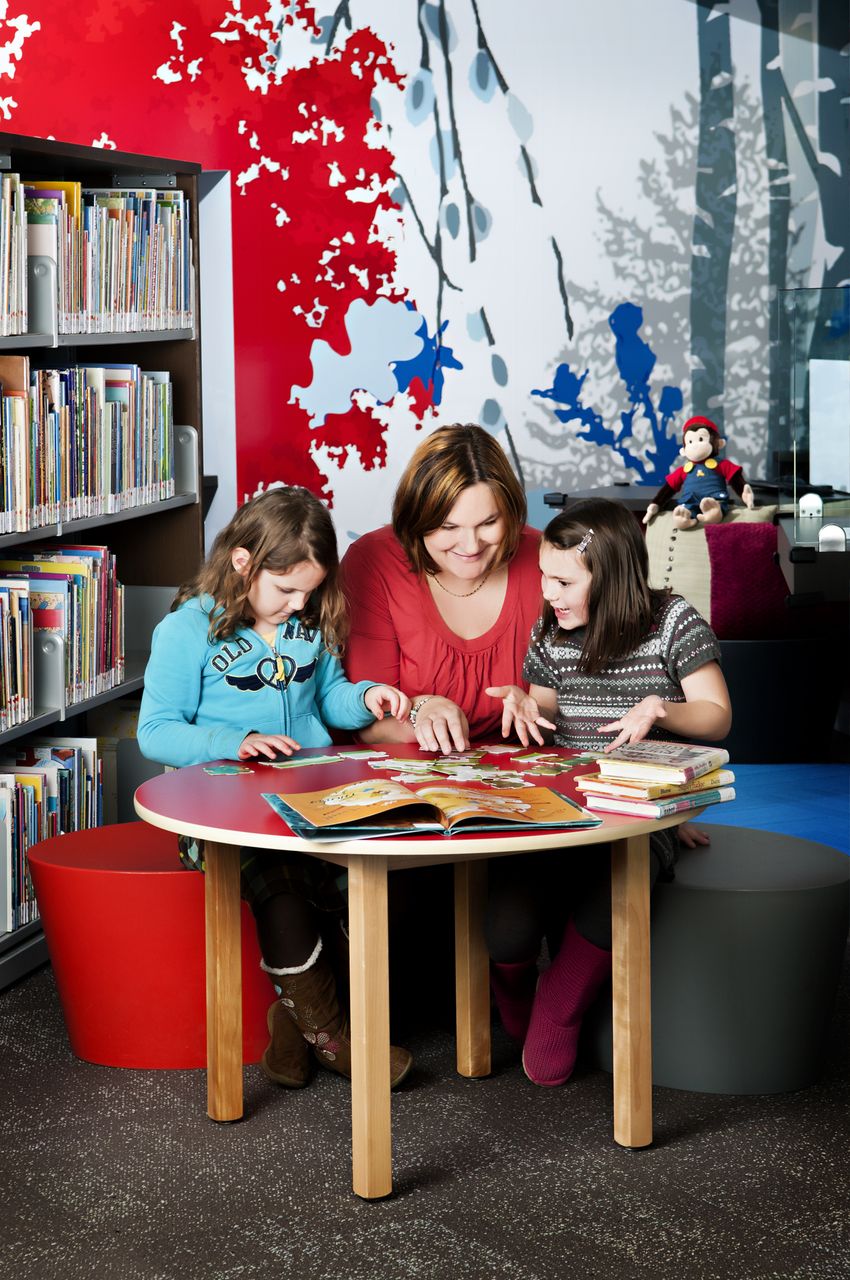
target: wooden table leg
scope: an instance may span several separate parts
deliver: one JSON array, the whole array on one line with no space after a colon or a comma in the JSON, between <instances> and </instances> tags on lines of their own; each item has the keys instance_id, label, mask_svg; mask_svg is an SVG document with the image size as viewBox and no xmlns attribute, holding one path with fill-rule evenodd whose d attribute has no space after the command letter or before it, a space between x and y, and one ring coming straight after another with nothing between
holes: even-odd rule
<instances>
[{"instance_id":1,"label":"wooden table leg","mask_svg":"<svg viewBox=\"0 0 850 1280\"><path fill-rule=\"evenodd\" d=\"M386 858L380 855L349 855L349 879L350 989L352 1065L352 1152L354 1193L365 1198L379 1198L392 1192L390 1074L389 1047L389 980Z\"/></svg>"},{"instance_id":2,"label":"wooden table leg","mask_svg":"<svg viewBox=\"0 0 850 1280\"><path fill-rule=\"evenodd\" d=\"M643 835L612 843L612 943L614 1138L621 1145L633 1148L647 1146L652 1143L652 1067L651 1060L649 835Z\"/></svg>"},{"instance_id":3,"label":"wooden table leg","mask_svg":"<svg viewBox=\"0 0 850 1280\"><path fill-rule=\"evenodd\" d=\"M463 1076L477 1078L489 1075L491 1068L489 961L484 935L484 917L487 887L487 861L480 860L455 863L455 931L457 1070Z\"/></svg>"},{"instance_id":4,"label":"wooden table leg","mask_svg":"<svg viewBox=\"0 0 850 1280\"><path fill-rule=\"evenodd\" d=\"M205 868L207 1053L208 1116L217 1121L234 1121L243 1115L240 851L238 847L204 841Z\"/></svg>"}]
</instances>

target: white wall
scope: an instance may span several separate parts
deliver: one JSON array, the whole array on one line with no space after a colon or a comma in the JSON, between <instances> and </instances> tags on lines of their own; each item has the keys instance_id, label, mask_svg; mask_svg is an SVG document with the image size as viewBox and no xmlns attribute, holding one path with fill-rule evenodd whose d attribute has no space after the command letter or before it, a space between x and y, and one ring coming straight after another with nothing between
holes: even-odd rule
<instances>
[{"instance_id":1,"label":"white wall","mask_svg":"<svg viewBox=\"0 0 850 1280\"><path fill-rule=\"evenodd\" d=\"M236 509L235 383L234 370L232 236L229 174L225 171L208 171L201 175L200 229L201 349L203 399L203 474L218 476L218 489L205 522L205 546L209 550L219 529L226 524Z\"/></svg>"}]
</instances>

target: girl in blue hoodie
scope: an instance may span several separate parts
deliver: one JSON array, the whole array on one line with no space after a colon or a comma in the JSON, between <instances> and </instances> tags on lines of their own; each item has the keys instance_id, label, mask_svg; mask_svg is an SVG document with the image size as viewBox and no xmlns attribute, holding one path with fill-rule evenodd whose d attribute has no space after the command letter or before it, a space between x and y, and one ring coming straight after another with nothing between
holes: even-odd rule
<instances>
[{"instance_id":1,"label":"girl in blue hoodie","mask_svg":"<svg viewBox=\"0 0 850 1280\"><path fill-rule=\"evenodd\" d=\"M403 721L409 713L409 699L396 688L367 681L351 684L339 664L347 628L345 601L338 583L338 555L334 529L326 507L305 488L283 487L270 490L244 505L217 537L210 555L195 578L179 589L171 611L155 629L139 719L138 738L143 755L167 765L186 766L216 759L249 760L332 743L326 727L357 730L388 713ZM319 1063L350 1078L350 1048L347 1020L337 998L336 984L319 925L324 913L345 909L339 868L304 855L247 848L242 853L242 893L251 906L257 925L263 967L273 978L280 997L269 1009L270 1043L262 1059L263 1070L275 1082L295 1088L308 1082L310 1046ZM413 1063L405 1049L391 1048L391 1079L397 1085ZM197 842L180 841L183 864L202 869L202 849Z\"/></svg>"}]
</instances>

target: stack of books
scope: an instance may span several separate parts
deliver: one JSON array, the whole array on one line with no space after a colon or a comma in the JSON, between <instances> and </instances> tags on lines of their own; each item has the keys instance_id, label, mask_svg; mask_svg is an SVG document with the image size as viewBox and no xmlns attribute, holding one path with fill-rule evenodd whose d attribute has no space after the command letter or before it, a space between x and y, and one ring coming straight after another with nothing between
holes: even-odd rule
<instances>
[{"instance_id":1,"label":"stack of books","mask_svg":"<svg viewBox=\"0 0 850 1280\"><path fill-rule=\"evenodd\" d=\"M575 778L587 809L652 818L659 818L735 799L734 772L724 767L730 759L726 749L674 742L645 740L621 746L596 760L596 771Z\"/></svg>"}]
</instances>

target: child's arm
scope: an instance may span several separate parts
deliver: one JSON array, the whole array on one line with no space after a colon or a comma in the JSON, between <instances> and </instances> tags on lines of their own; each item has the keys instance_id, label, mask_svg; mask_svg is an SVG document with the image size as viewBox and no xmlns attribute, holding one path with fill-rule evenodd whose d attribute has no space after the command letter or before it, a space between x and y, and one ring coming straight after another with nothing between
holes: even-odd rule
<instances>
[{"instance_id":1,"label":"child's arm","mask_svg":"<svg viewBox=\"0 0 850 1280\"><path fill-rule=\"evenodd\" d=\"M251 727L223 723L210 728L194 724L200 705L203 669L207 651L207 617L203 613L185 609L167 615L154 631L150 656L145 673L145 682L138 727L138 743L143 756L158 762L179 767L201 763L215 759L238 759L241 745Z\"/></svg>"},{"instance_id":2,"label":"child's arm","mask_svg":"<svg viewBox=\"0 0 850 1280\"><path fill-rule=\"evenodd\" d=\"M540 745L545 745L546 740L540 731L540 727L554 731L556 726L550 718L557 714L557 695L554 689L532 684L527 694L518 686L509 685L486 688L485 694L503 700L502 736L507 737L513 727L523 746L530 746L529 735Z\"/></svg>"},{"instance_id":3,"label":"child's arm","mask_svg":"<svg viewBox=\"0 0 850 1280\"><path fill-rule=\"evenodd\" d=\"M410 708L410 701L401 691L390 685L364 680L352 684L346 677L338 657L325 651L319 657L316 672L316 704L323 723L337 728L362 729L376 719L384 720L387 712L399 723L406 721Z\"/></svg>"},{"instance_id":4,"label":"child's arm","mask_svg":"<svg viewBox=\"0 0 850 1280\"><path fill-rule=\"evenodd\" d=\"M717 662L710 662L680 680L685 699L684 703L667 702L655 695L645 698L633 707L620 719L598 727L601 734L618 731L617 737L604 747L605 754L624 743L640 741L646 737L656 722L663 720L665 729L681 737L712 741L724 738L729 732L732 717L730 700L725 680Z\"/></svg>"}]
</instances>

